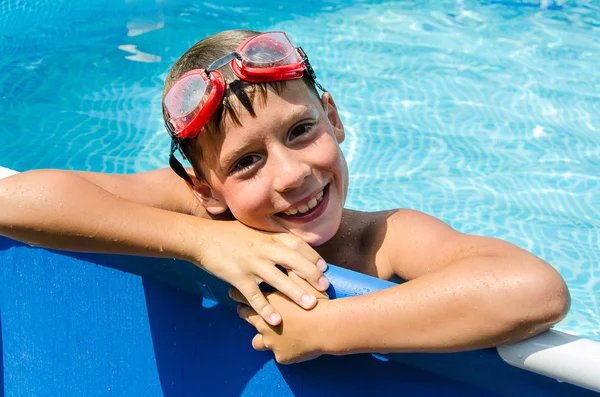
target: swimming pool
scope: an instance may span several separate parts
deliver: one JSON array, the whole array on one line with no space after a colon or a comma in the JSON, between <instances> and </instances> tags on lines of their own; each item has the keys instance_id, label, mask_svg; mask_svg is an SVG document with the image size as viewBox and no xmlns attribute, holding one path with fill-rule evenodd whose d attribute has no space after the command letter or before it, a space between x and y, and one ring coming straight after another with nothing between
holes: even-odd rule
<instances>
[{"instance_id":1,"label":"swimming pool","mask_svg":"<svg viewBox=\"0 0 600 397\"><path fill-rule=\"evenodd\" d=\"M116 172L133 172L166 166L168 142L160 116L161 85L170 65L195 41L217 31L230 28L283 29L307 51L322 83L334 94L349 135L344 147L352 174L348 207L373 210L394 207L411 207L435 215L462 231L504 238L540 256L556 267L567 280L573 300L569 315L556 329L600 341L600 187L598 169L600 162L600 6L587 0L557 3L509 1L458 1L386 2L358 1L262 2L249 6L247 2L230 0L199 5L190 1L124 2L95 0L84 2L0 2L0 91L4 102L0 112L0 165L19 170L50 167Z\"/></svg>"}]
</instances>

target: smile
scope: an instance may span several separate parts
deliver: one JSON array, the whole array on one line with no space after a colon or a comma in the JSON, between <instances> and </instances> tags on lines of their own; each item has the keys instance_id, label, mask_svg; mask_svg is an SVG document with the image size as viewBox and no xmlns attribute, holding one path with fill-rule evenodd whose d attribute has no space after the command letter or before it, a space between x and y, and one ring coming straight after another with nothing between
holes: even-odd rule
<instances>
[{"instance_id":1,"label":"smile","mask_svg":"<svg viewBox=\"0 0 600 397\"><path fill-rule=\"evenodd\" d=\"M323 191L320 191L319 193L306 204L300 205L300 206L296 208L292 208L286 211L284 211L284 214L289 216L291 215L295 215L298 213L303 214L316 207L319 202L322 201L323 195Z\"/></svg>"},{"instance_id":2,"label":"smile","mask_svg":"<svg viewBox=\"0 0 600 397\"><path fill-rule=\"evenodd\" d=\"M321 215L327 204L328 194L327 196L329 185L327 185L323 190L318 193L306 203L279 213L277 214L284 217L287 219L300 221L303 220L311 220Z\"/></svg>"}]
</instances>

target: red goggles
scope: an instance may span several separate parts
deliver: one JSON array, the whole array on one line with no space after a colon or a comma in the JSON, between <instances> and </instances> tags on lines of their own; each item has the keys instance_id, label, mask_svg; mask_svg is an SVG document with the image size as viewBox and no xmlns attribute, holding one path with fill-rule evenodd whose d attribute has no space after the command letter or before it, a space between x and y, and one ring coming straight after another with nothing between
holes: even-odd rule
<instances>
[{"instance_id":1,"label":"red goggles","mask_svg":"<svg viewBox=\"0 0 600 397\"><path fill-rule=\"evenodd\" d=\"M216 60L206 69L196 69L186 73L178 79L163 98L163 104L169 116L166 126L174 140L185 138L195 138L208 121L221 102L225 91L226 85L224 78L218 69L229 63L234 73L240 80L257 83L275 82L301 78L306 70L317 86L323 91L323 87L316 81L316 77L305 53L300 47L294 47L285 32L267 32L249 38L240 44L236 51Z\"/></svg>"}]
</instances>

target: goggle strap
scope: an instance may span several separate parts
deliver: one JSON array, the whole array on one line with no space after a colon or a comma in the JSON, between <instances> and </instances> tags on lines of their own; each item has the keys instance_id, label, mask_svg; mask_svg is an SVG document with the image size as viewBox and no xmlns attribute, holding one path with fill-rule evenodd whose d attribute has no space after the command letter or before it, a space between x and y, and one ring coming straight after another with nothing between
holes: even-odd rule
<instances>
[{"instance_id":1,"label":"goggle strap","mask_svg":"<svg viewBox=\"0 0 600 397\"><path fill-rule=\"evenodd\" d=\"M193 182L185 170L185 169L181 163L177 160L173 154L171 154L169 160L169 164L172 169L176 174L187 182L193 185Z\"/></svg>"},{"instance_id":2,"label":"goggle strap","mask_svg":"<svg viewBox=\"0 0 600 397\"><path fill-rule=\"evenodd\" d=\"M174 155L175 151L179 151L183 158L186 159L185 155L184 155L178 142L174 138L171 143L171 149L169 159L169 164L172 169L176 174L187 182L193 185L193 182L187 173L183 165L178 161Z\"/></svg>"},{"instance_id":3,"label":"goggle strap","mask_svg":"<svg viewBox=\"0 0 600 397\"><path fill-rule=\"evenodd\" d=\"M305 65L305 68L311 78L316 86L323 92L328 92L324 88L318 81L316 75L316 74L309 61L308 57L304 51L301 47L297 47L297 50L301 57Z\"/></svg>"},{"instance_id":4,"label":"goggle strap","mask_svg":"<svg viewBox=\"0 0 600 397\"><path fill-rule=\"evenodd\" d=\"M209 67L204 70L207 75L211 72L217 70L231 62L232 60L237 59L241 59L241 55L237 52L233 52L214 61Z\"/></svg>"},{"instance_id":5,"label":"goggle strap","mask_svg":"<svg viewBox=\"0 0 600 397\"><path fill-rule=\"evenodd\" d=\"M170 120L166 121L165 121L164 125L171 138L172 138L171 147L172 153L176 148L172 145L176 144L176 140L178 139L177 134L173 125Z\"/></svg>"},{"instance_id":6,"label":"goggle strap","mask_svg":"<svg viewBox=\"0 0 600 397\"><path fill-rule=\"evenodd\" d=\"M311 76L311 79L312 77L314 84L324 93L328 91L325 89L324 88L316 79L316 77Z\"/></svg>"},{"instance_id":7,"label":"goggle strap","mask_svg":"<svg viewBox=\"0 0 600 397\"><path fill-rule=\"evenodd\" d=\"M180 143L178 138L173 138L171 142L171 148L170 155L172 155L176 152L174 151L179 151L179 152L184 160L188 160L187 159L181 148Z\"/></svg>"}]
</instances>

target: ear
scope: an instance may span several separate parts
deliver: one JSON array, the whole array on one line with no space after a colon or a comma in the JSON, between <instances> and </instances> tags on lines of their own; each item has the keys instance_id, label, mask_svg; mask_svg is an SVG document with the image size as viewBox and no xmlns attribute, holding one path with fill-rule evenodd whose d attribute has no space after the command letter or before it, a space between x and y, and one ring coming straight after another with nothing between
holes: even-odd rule
<instances>
[{"instance_id":1,"label":"ear","mask_svg":"<svg viewBox=\"0 0 600 397\"><path fill-rule=\"evenodd\" d=\"M211 188L207 182L197 179L193 172L188 172L188 174L194 183L193 185L188 184L192 192L196 197L204 208L212 215L219 215L223 213L229 208L221 196Z\"/></svg>"},{"instance_id":2,"label":"ear","mask_svg":"<svg viewBox=\"0 0 600 397\"><path fill-rule=\"evenodd\" d=\"M343 125L338 112L337 107L330 93L324 92L321 99L328 119L333 128L338 143L342 143L345 138L345 133Z\"/></svg>"}]
</instances>

